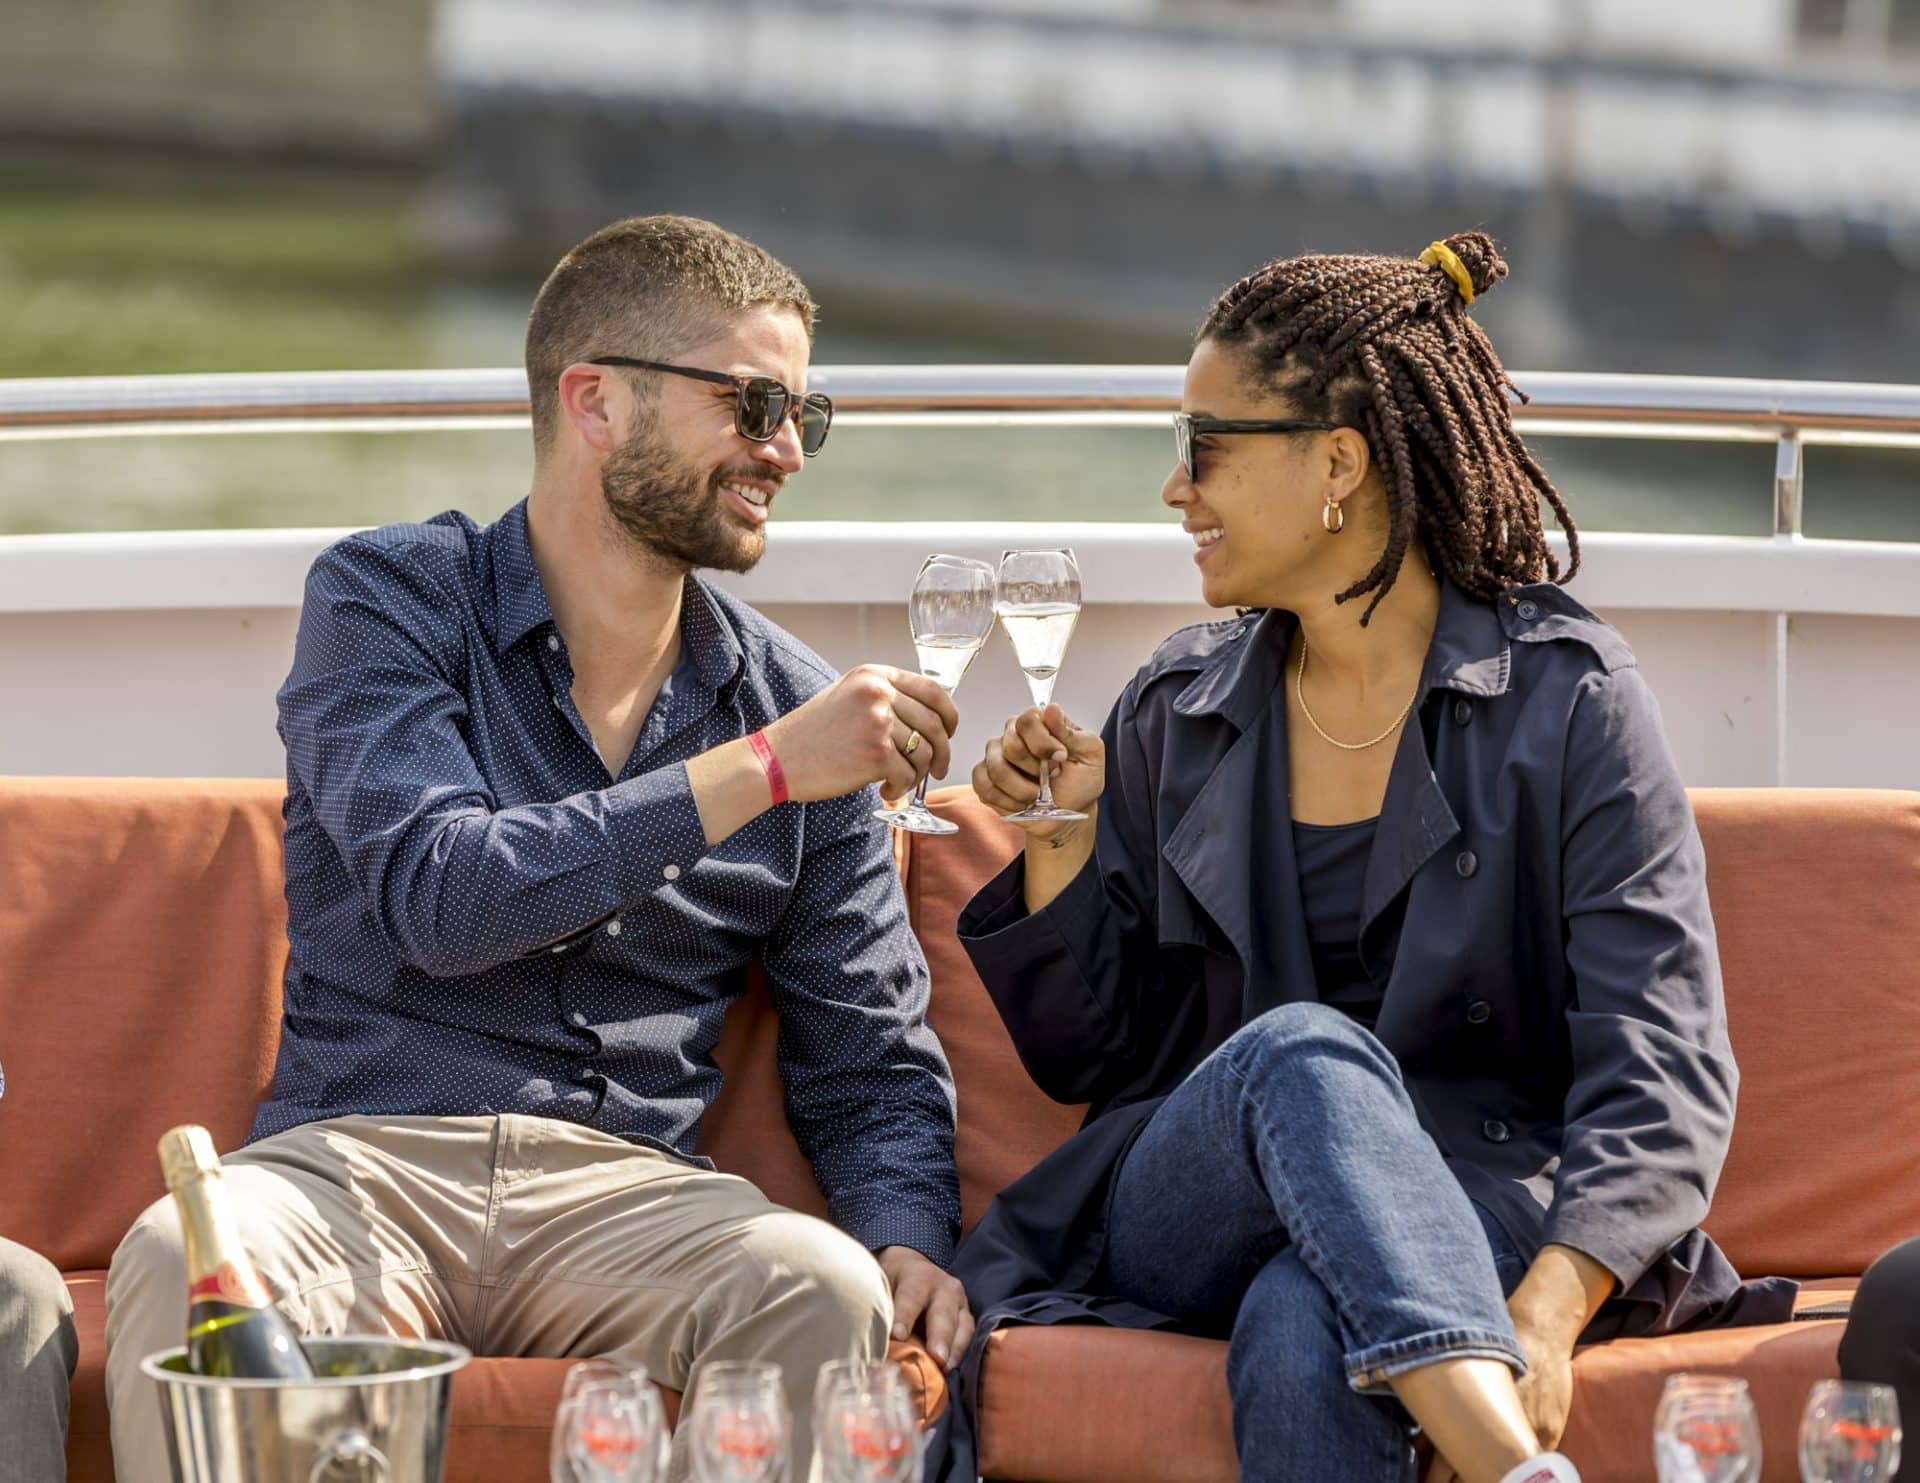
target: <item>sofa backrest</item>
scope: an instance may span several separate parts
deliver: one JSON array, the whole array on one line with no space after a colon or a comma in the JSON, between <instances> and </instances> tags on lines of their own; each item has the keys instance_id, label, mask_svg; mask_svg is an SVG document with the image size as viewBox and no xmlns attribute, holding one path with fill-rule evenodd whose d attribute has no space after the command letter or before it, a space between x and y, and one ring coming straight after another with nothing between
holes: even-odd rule
<instances>
[{"instance_id":1,"label":"sofa backrest","mask_svg":"<svg viewBox=\"0 0 1920 1483\"><path fill-rule=\"evenodd\" d=\"M1920 1032L1920 791L1707 788L1691 794L1705 849L1734 1049L1741 1073L1734 1139L1706 1226L1742 1272L1802 1276L1855 1275L1890 1246L1920 1232Z\"/></svg>"},{"instance_id":2,"label":"sofa backrest","mask_svg":"<svg viewBox=\"0 0 1920 1483\"><path fill-rule=\"evenodd\" d=\"M0 1060L8 1082L0 1106L0 1233L34 1246L67 1270L104 1266L125 1227L161 1190L153 1145L171 1124L203 1121L223 1149L239 1145L272 1072L285 953L278 781L0 779ZM1920 1228L1920 1143L1905 1131L1920 1089L1920 794L1758 790L1696 793L1725 965L1732 1031L1743 1071L1739 1128L1709 1226L1744 1270L1808 1275L1859 1271L1879 1251ZM932 1019L954 1067L959 1096L957 1151L966 1219L1077 1126L1080 1110L1053 1104L1031 1084L952 930L960 906L1017 849L1017 836L961 789L934 794L931 806L963 827L956 837L900 839L910 911L934 977ZM728 1087L703 1124L702 1150L794 1207L821 1212L821 1198L785 1124L773 1056L777 1025L759 986L732 1011L717 1053Z\"/></svg>"}]
</instances>

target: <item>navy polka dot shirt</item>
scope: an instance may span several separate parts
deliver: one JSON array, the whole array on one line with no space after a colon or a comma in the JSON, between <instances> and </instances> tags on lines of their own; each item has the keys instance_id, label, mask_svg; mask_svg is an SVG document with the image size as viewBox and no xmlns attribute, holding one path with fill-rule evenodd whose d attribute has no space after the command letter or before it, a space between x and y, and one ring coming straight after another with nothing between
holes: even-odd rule
<instances>
[{"instance_id":1,"label":"navy polka dot shirt","mask_svg":"<svg viewBox=\"0 0 1920 1483\"><path fill-rule=\"evenodd\" d=\"M292 670L277 699L289 770L285 836L290 950L279 1061L249 1139L332 1116L519 1113L569 1120L692 1158L701 1117L721 1086L710 1052L754 959L762 960L780 1017L779 1060L791 1124L839 1224L870 1248L908 1244L944 1265L958 1229L953 1087L945 1058L925 1019L929 984L872 788L828 802L780 804L709 850L683 760L766 725L832 682L826 662L735 598L691 575L683 597L681 654L617 779L610 777L571 698L572 668L528 547L524 502L484 529L460 513L357 534L322 552L308 578Z\"/></svg>"}]
</instances>

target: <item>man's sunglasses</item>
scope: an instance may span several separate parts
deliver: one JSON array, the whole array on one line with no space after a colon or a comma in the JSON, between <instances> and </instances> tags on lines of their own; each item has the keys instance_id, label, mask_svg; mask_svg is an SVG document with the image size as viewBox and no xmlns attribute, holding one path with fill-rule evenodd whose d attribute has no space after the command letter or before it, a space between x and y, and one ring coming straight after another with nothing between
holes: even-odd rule
<instances>
[{"instance_id":1,"label":"man's sunglasses","mask_svg":"<svg viewBox=\"0 0 1920 1483\"><path fill-rule=\"evenodd\" d=\"M834 412L832 400L821 392L798 398L782 383L770 377L747 377L621 356L592 357L588 363L656 371L732 387L736 390L735 431L751 441L768 442L777 436L785 422L792 419L799 427L802 451L807 458L817 455L826 440Z\"/></svg>"},{"instance_id":2,"label":"man's sunglasses","mask_svg":"<svg viewBox=\"0 0 1920 1483\"><path fill-rule=\"evenodd\" d=\"M1343 424L1323 421L1295 419L1227 419L1179 413L1173 416L1178 458L1190 482L1198 479L1195 455L1196 440L1211 434L1272 434L1336 429Z\"/></svg>"}]
</instances>

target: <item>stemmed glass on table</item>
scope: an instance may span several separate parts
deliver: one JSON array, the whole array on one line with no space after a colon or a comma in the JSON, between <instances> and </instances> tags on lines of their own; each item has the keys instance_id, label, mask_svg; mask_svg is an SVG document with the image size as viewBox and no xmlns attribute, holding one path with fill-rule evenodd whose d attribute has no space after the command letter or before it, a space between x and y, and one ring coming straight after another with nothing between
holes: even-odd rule
<instances>
[{"instance_id":1,"label":"stemmed glass on table","mask_svg":"<svg viewBox=\"0 0 1920 1483\"><path fill-rule=\"evenodd\" d=\"M995 610L1011 641L1035 706L1043 708L1051 702L1055 680L1080 612L1082 600L1080 574L1071 549L1009 550L1002 555L995 582ZM1005 817L1011 822L1085 819L1086 814L1056 806L1052 795L1049 764L1042 760L1038 798L1028 808Z\"/></svg>"},{"instance_id":2,"label":"stemmed glass on table","mask_svg":"<svg viewBox=\"0 0 1920 1483\"><path fill-rule=\"evenodd\" d=\"M1883 1483L1897 1474L1900 1464L1902 1435L1896 1394L1889 1385L1824 1379L1814 1386L1803 1414L1798 1443L1801 1474L1806 1483Z\"/></svg>"},{"instance_id":3,"label":"stemmed glass on table","mask_svg":"<svg viewBox=\"0 0 1920 1483\"><path fill-rule=\"evenodd\" d=\"M995 613L994 573L984 562L939 553L926 559L916 578L909 601L909 620L921 670L952 694L993 628ZM957 834L957 826L932 814L924 804L930 773L922 777L910 798L890 808L875 811L874 817L898 829L925 834Z\"/></svg>"},{"instance_id":4,"label":"stemmed glass on table","mask_svg":"<svg viewBox=\"0 0 1920 1483\"><path fill-rule=\"evenodd\" d=\"M919 1483L923 1473L918 1407L904 1371L896 1363L841 1360L825 1365L819 1373L813 1405L815 1447L820 1458L822 1483Z\"/></svg>"},{"instance_id":5,"label":"stemmed glass on table","mask_svg":"<svg viewBox=\"0 0 1920 1483\"><path fill-rule=\"evenodd\" d=\"M554 1483L658 1483L666 1477L669 1436L662 1403L643 1368L599 1357L577 1363L568 1372L554 1425L550 1453L550 1476Z\"/></svg>"},{"instance_id":6,"label":"stemmed glass on table","mask_svg":"<svg viewBox=\"0 0 1920 1483\"><path fill-rule=\"evenodd\" d=\"M770 1362L712 1362L701 1370L691 1407L682 1424L690 1431L688 1443L692 1474L698 1483L780 1483L786 1477L791 1420L781 1381L781 1366Z\"/></svg>"},{"instance_id":7,"label":"stemmed glass on table","mask_svg":"<svg viewBox=\"0 0 1920 1483\"><path fill-rule=\"evenodd\" d=\"M1744 1379L1711 1375L1677 1374L1667 1380L1655 1417L1653 1449L1659 1483L1758 1483L1761 1465L1761 1443L1756 1414Z\"/></svg>"}]
</instances>

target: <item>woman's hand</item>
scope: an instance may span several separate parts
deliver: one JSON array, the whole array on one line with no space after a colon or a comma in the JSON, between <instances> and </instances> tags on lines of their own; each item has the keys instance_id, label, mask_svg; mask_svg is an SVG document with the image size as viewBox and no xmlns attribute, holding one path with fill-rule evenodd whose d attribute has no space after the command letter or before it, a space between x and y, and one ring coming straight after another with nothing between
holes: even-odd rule
<instances>
[{"instance_id":1,"label":"woman's hand","mask_svg":"<svg viewBox=\"0 0 1920 1483\"><path fill-rule=\"evenodd\" d=\"M988 743L984 759L973 770L972 781L977 797L1004 816L1025 809L1038 797L1042 762L1046 763L1056 806L1089 813L1105 788L1105 750L1098 734L1078 728L1056 704L1043 708L1031 708L1008 721L1001 736ZM1020 824L1032 839L1045 839L1081 827L1079 821L1041 821Z\"/></svg>"}]
</instances>

